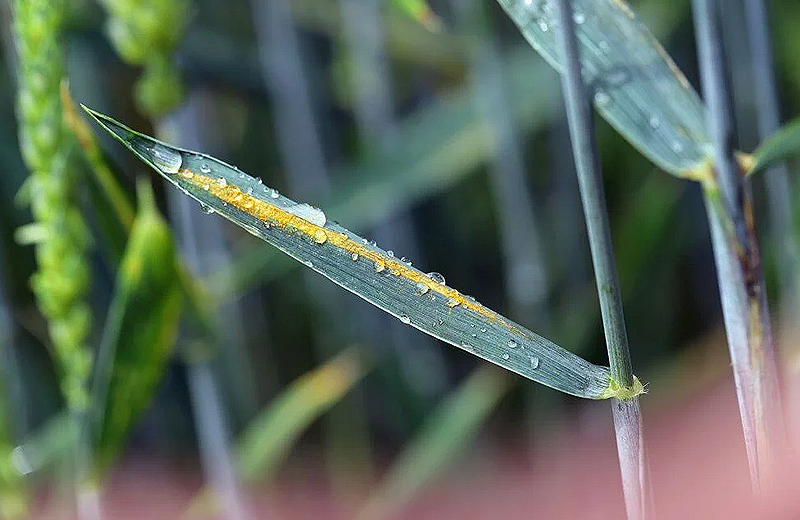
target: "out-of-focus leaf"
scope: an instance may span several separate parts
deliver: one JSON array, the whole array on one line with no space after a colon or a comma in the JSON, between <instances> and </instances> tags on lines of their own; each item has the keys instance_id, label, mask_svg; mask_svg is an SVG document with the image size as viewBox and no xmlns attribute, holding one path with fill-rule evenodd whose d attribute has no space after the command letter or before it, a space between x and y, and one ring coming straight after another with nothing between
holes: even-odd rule
<instances>
[{"instance_id":1,"label":"out-of-focus leaf","mask_svg":"<svg viewBox=\"0 0 800 520\"><path fill-rule=\"evenodd\" d=\"M90 167L91 172L107 197L117 219L126 230L130 230L134 220L134 207L130 196L123 190L105 161L103 154L85 120L79 116L70 94L69 87L65 81L61 83L61 95L64 121L77 140Z\"/></svg>"},{"instance_id":2,"label":"out-of-focus leaf","mask_svg":"<svg viewBox=\"0 0 800 520\"><path fill-rule=\"evenodd\" d=\"M391 0L392 4L398 9L415 20L431 32L440 32L442 28L442 24L440 19L432 9L426 0Z\"/></svg>"},{"instance_id":3,"label":"out-of-focus leaf","mask_svg":"<svg viewBox=\"0 0 800 520\"><path fill-rule=\"evenodd\" d=\"M137 189L139 206L125 253L117 275L115 290L104 329L93 389L95 404L102 413L96 420L98 428L96 448L98 470L107 468L123 445L136 420L149 404L161 378L174 343L180 316L182 293L175 262L175 246L170 230L157 210L149 184L142 180Z\"/></svg>"},{"instance_id":4,"label":"out-of-focus leaf","mask_svg":"<svg viewBox=\"0 0 800 520\"><path fill-rule=\"evenodd\" d=\"M339 401L368 370L368 364L356 349L350 349L341 353L323 365L305 374L297 379L267 406L264 412L255 418L241 435L236 447L236 465L240 478L248 481L270 478L287 455L292 444L312 423Z\"/></svg>"},{"instance_id":5,"label":"out-of-focus leaf","mask_svg":"<svg viewBox=\"0 0 800 520\"><path fill-rule=\"evenodd\" d=\"M385 21L381 24L385 31L385 44L387 53L398 61L424 64L454 75L464 73L465 53L463 44L460 39L445 31L433 32L409 17L394 10L387 10ZM341 32L340 10L337 1L325 0L291 0L289 3L294 19L308 29L322 31L336 38Z\"/></svg>"},{"instance_id":6,"label":"out-of-focus leaf","mask_svg":"<svg viewBox=\"0 0 800 520\"><path fill-rule=\"evenodd\" d=\"M474 371L432 414L428 423L405 447L393 464L358 516L359 520L377 520L397 513L399 508L408 503L421 488L448 469L458 454L464 450L488 415L504 394L510 382L506 374L490 366L482 366Z\"/></svg>"},{"instance_id":7,"label":"out-of-focus leaf","mask_svg":"<svg viewBox=\"0 0 800 520\"><path fill-rule=\"evenodd\" d=\"M752 164L747 170L748 175L764 170L775 164L786 160L800 153L800 119L796 119L788 123L772 135L766 139L761 144L752 154Z\"/></svg>"},{"instance_id":8,"label":"out-of-focus leaf","mask_svg":"<svg viewBox=\"0 0 800 520\"><path fill-rule=\"evenodd\" d=\"M331 178L343 180L334 186L329 200L320 201L349 228L357 231L365 229L424 198L434 196L471 174L499 149L496 134L475 111L471 90L465 87L454 91L399 122L393 135L393 148L388 151L379 150L355 164L342 167ZM502 58L503 72L508 90L509 110L523 131L534 131L550 119L559 105L560 97L547 67L531 57L528 46L521 46L506 53ZM208 277L210 293L223 300L236 296L251 286L278 278L296 266L266 244L252 248L224 270ZM657 0L639 3L655 34L668 34L681 19L677 13L686 2L679 0L667 5ZM326 18L335 17L338 10L327 1L314 0L301 10ZM309 0L294 0L291 5L299 9ZM333 13L320 14L324 7L332 9Z\"/></svg>"},{"instance_id":9,"label":"out-of-focus leaf","mask_svg":"<svg viewBox=\"0 0 800 520\"><path fill-rule=\"evenodd\" d=\"M445 284L442 275L424 273L328 219L320 209L290 200L239 170L207 155L176 148L134 131L106 116L87 109L102 127L173 184L208 208L217 212L343 287L415 328L495 364L557 390L580 397L595 399L614 397L626 398L609 376L608 368L594 365L489 309Z\"/></svg>"},{"instance_id":10,"label":"out-of-focus leaf","mask_svg":"<svg viewBox=\"0 0 800 520\"><path fill-rule=\"evenodd\" d=\"M623 0L573 0L572 5L580 52L584 81L591 89L595 106L602 116L646 156L661 168L677 176L704 181L710 170L704 167L710 154L710 145L704 122L705 110L697 94L659 43ZM562 69L555 33L559 30L552 7L547 0L497 0L531 45L557 70Z\"/></svg>"}]
</instances>

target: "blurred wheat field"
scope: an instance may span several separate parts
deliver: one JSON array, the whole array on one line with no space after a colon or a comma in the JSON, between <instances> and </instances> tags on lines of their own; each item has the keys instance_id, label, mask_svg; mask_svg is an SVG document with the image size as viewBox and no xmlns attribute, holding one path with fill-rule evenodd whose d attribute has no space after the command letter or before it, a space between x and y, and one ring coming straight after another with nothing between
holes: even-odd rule
<instances>
[{"instance_id":1,"label":"blurred wheat field","mask_svg":"<svg viewBox=\"0 0 800 520\"><path fill-rule=\"evenodd\" d=\"M609 374L603 326L558 72L557 23L530 15L547 2L454 0L10 0L0 5L0 165L0 518L623 518L626 512L608 405L580 397L607 398L617 382ZM787 440L765 493L752 497L704 199L711 145L698 92L703 92L690 1L637 0L629 6L673 61L665 61L689 94L663 117L636 123L642 107L676 95L666 84L631 110L601 72L603 52L583 73L601 77L588 92L598 110L593 122L634 372L647 391L641 398L655 518L790 518L797 515L798 363L798 243L800 204L796 188L800 78L798 8L792 0L766 2L769 48L754 46L760 2L715 0L733 110L732 147L752 189L752 233L758 240L779 370ZM80 109L81 104L161 143L204 154L175 157L149 140L131 154ZM298 222L235 221L251 233L220 216L281 203ZM645 51L611 68L628 72L625 90L663 65L639 64ZM585 13L627 12L617 0L572 0ZM585 51L593 21L573 16ZM154 169L188 191L201 205L161 178Z\"/></svg>"}]
</instances>

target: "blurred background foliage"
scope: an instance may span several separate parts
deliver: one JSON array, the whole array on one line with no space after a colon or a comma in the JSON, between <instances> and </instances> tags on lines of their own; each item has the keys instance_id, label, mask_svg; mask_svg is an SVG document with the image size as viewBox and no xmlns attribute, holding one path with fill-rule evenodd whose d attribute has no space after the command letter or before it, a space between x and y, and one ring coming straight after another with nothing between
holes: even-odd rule
<instances>
[{"instance_id":1,"label":"blurred background foliage","mask_svg":"<svg viewBox=\"0 0 800 520\"><path fill-rule=\"evenodd\" d=\"M269 186L325 209L327 215L428 271L443 272L449 284L595 363L607 365L586 238L556 73L530 48L494 2L477 0L416 2L397 0L196 0L123 29L116 18L152 2L68 0L61 40L72 97L141 131L207 152L261 178ZM438 472L465 458L462 441L474 451L497 439L523 439L508 446L535 457L537 441L553 424L578 423L585 408L595 406L487 369L481 361L390 320L354 296L322 282L216 215L191 214L192 230L181 229L177 198L137 160L103 136L101 152L88 162L73 145L78 200L90 230L91 288L87 298L95 317L87 344L98 351L130 223L134 189L137 176L151 176L160 209L171 218L193 292L171 361L154 365L164 376L144 417L133 422L122 460L143 456L191 466L201 458L195 416L202 407L189 368L201 362L213 378L227 435L257 450L277 450L261 473L249 460L243 479L271 478L291 445L274 437L300 438L284 468L289 478L307 456L326 462L333 488L346 487L366 498L374 471L410 447L368 504L367 515L396 506ZM699 187L658 171L600 119L597 128L635 371L650 387L644 407L675 400L726 374L727 365L711 248ZM10 3L3 3L0 66L0 353L0 451L35 437L64 406L46 323L28 284L36 266L31 247L15 243L15 231L33 218L17 195L29 174L20 153L15 112L17 62ZM794 0L770 1L783 119L800 113L800 8ZM753 83L739 2L728 2L723 21L742 151L756 148ZM697 75L689 4L683 0L640 0L632 4L696 87ZM777 282L776 243L766 224L762 180L754 182L769 295L775 305L784 294ZM122 189L121 200L103 203L103 181L90 170L104 159ZM6 459L0 462L0 479L15 490L20 462L9 468ZM138 49L125 46L125 38L155 42ZM259 427L274 446L259 447ZM205 311L211 332L195 323Z\"/></svg>"}]
</instances>

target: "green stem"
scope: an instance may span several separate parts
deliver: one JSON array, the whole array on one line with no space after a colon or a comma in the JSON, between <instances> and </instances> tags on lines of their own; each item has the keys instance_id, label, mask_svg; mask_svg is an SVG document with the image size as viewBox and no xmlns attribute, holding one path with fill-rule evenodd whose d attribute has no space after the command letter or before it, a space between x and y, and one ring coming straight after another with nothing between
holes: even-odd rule
<instances>
[{"instance_id":1,"label":"green stem","mask_svg":"<svg viewBox=\"0 0 800 520\"><path fill-rule=\"evenodd\" d=\"M778 383L763 276L755 233L750 189L736 163L733 151L734 122L725 72L725 58L717 25L719 12L711 0L693 0L693 9L704 95L708 108L707 123L712 133L714 185L709 182L704 185L706 203L728 344L731 357L752 482L755 489L762 486L768 475L782 429Z\"/></svg>"}]
</instances>

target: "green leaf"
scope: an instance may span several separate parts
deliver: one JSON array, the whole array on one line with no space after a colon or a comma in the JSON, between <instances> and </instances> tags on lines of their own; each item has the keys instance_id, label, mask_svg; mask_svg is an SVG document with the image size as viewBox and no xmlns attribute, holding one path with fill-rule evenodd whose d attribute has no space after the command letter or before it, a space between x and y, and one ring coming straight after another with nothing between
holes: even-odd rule
<instances>
[{"instance_id":1,"label":"green leaf","mask_svg":"<svg viewBox=\"0 0 800 520\"><path fill-rule=\"evenodd\" d=\"M776 164L784 161L796 155L800 152L800 117L788 123L762 142L760 146L753 152L752 157L753 164L748 168L747 175L762 171Z\"/></svg>"},{"instance_id":2,"label":"green leaf","mask_svg":"<svg viewBox=\"0 0 800 520\"><path fill-rule=\"evenodd\" d=\"M704 167L710 152L709 138L705 126L704 108L697 94L658 42L623 0L572 0L585 84L589 85L597 111L629 141L659 167L679 177L705 181L709 170ZM555 35L558 30L555 15L547 0L497 0L530 44L557 70L563 70Z\"/></svg>"},{"instance_id":3,"label":"green leaf","mask_svg":"<svg viewBox=\"0 0 800 520\"><path fill-rule=\"evenodd\" d=\"M431 8L426 0L392 0L392 4L403 13L415 20L431 32L439 32L442 28L442 24L440 19Z\"/></svg>"},{"instance_id":4,"label":"green leaf","mask_svg":"<svg viewBox=\"0 0 800 520\"><path fill-rule=\"evenodd\" d=\"M322 365L296 379L258 416L252 421L241 435L236 447L236 465L239 477L249 482L261 478L270 478L288 454L290 447L303 431L307 429L314 420L325 413L334 405L358 382L369 368L356 349L348 349Z\"/></svg>"},{"instance_id":5,"label":"green leaf","mask_svg":"<svg viewBox=\"0 0 800 520\"><path fill-rule=\"evenodd\" d=\"M334 282L419 330L523 376L568 394L593 399L611 397L608 369L594 365L489 309L445 284L439 275L428 275L398 259L327 218L322 211L307 204L294 202L237 169L207 155L176 148L134 131L106 116L87 109L102 126L139 157L185 193Z\"/></svg>"},{"instance_id":6,"label":"green leaf","mask_svg":"<svg viewBox=\"0 0 800 520\"><path fill-rule=\"evenodd\" d=\"M467 446L485 420L509 387L509 380L504 373L491 366L484 366L477 369L457 388L447 398L433 413L427 425L408 443L389 469L386 475L358 515L359 520L374 520L395 515L400 507L409 502L420 489L446 470Z\"/></svg>"},{"instance_id":7,"label":"green leaf","mask_svg":"<svg viewBox=\"0 0 800 520\"><path fill-rule=\"evenodd\" d=\"M150 404L164 371L175 340L181 310L182 292L176 266L174 241L168 226L156 209L150 186L143 181L138 186L139 210L133 224L130 237L117 275L114 294L109 310L102 339L93 392L94 403L103 414L93 418L98 429L96 443L97 466L100 471L107 468L121 448L139 416Z\"/></svg>"}]
</instances>

